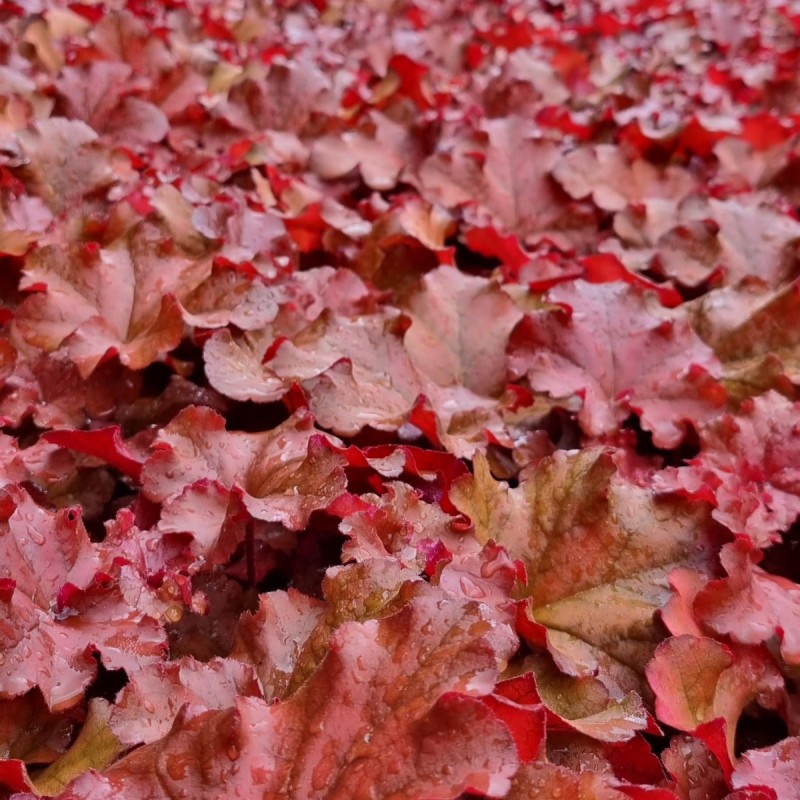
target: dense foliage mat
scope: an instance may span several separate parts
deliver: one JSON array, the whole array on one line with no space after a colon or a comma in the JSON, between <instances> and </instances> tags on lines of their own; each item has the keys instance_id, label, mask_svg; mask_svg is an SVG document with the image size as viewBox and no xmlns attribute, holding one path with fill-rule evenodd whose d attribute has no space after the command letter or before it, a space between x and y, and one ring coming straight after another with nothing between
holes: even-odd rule
<instances>
[{"instance_id":1,"label":"dense foliage mat","mask_svg":"<svg viewBox=\"0 0 800 800\"><path fill-rule=\"evenodd\" d=\"M789 800L800 797L800 393L800 5L794 0L333 0L262 2L14 0L0 5L0 795L17 798L445 800L451 798L627 800Z\"/></svg>"}]
</instances>

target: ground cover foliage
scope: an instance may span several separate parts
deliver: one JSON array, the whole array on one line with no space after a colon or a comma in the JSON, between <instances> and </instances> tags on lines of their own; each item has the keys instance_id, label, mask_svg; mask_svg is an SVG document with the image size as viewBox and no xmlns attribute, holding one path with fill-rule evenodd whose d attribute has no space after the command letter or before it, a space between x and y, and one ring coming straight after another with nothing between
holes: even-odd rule
<instances>
[{"instance_id":1,"label":"ground cover foliage","mask_svg":"<svg viewBox=\"0 0 800 800\"><path fill-rule=\"evenodd\" d=\"M186 0L62 4L22 0L0 3L0 418L0 794L16 798L267 798L377 800L468 798L626 800L789 800L800 796L800 525L800 285L798 281L800 125L799 4L780 0L613 0L396 0L206 3Z\"/></svg>"}]
</instances>

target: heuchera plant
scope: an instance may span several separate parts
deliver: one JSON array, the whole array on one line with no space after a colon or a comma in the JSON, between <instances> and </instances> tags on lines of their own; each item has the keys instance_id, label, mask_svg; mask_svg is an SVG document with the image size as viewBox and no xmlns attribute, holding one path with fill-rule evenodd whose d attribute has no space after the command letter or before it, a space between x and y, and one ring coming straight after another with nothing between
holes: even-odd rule
<instances>
[{"instance_id":1,"label":"heuchera plant","mask_svg":"<svg viewBox=\"0 0 800 800\"><path fill-rule=\"evenodd\" d=\"M27 800L282 798L289 800L800 800L800 135L799 4L793 0L277 0L0 1L0 797Z\"/></svg>"}]
</instances>

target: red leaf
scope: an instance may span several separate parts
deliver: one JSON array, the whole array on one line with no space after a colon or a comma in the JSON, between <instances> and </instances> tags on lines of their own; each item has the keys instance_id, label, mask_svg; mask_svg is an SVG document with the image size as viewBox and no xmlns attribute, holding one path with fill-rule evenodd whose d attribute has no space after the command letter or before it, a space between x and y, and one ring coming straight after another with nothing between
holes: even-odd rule
<instances>
[{"instance_id":1,"label":"red leaf","mask_svg":"<svg viewBox=\"0 0 800 800\"><path fill-rule=\"evenodd\" d=\"M698 795L702 792L705 797L721 800L728 794L724 771L712 753L700 739L684 735L673 738L668 749L661 755L664 764L677 784L679 796L686 798L691 798Z\"/></svg>"},{"instance_id":2,"label":"red leaf","mask_svg":"<svg viewBox=\"0 0 800 800\"><path fill-rule=\"evenodd\" d=\"M35 792L35 788L28 775L23 761L18 759L0 759L0 787L3 787L6 791L17 793ZM37 797L34 793L32 796Z\"/></svg>"},{"instance_id":3,"label":"red leaf","mask_svg":"<svg viewBox=\"0 0 800 800\"><path fill-rule=\"evenodd\" d=\"M66 116L86 122L95 131L115 143L141 147L157 142L165 137L169 130L169 123L163 112L153 104L128 94L134 81L131 68L126 64L109 61L94 61L83 67L64 67L56 83L56 89L65 105Z\"/></svg>"},{"instance_id":4,"label":"red leaf","mask_svg":"<svg viewBox=\"0 0 800 800\"><path fill-rule=\"evenodd\" d=\"M260 693L252 668L233 659L213 659L205 664L185 658L163 663L153 663L136 672L120 693L111 711L110 727L121 743L128 746L154 742L168 735L179 712L197 714L210 709L225 709L234 705L237 697L260 697Z\"/></svg>"},{"instance_id":5,"label":"red leaf","mask_svg":"<svg viewBox=\"0 0 800 800\"><path fill-rule=\"evenodd\" d=\"M656 695L656 712L659 719L672 726L702 738L705 724L721 719L724 723L729 758L733 761L736 724L745 707L757 697L763 704L777 705L783 689L783 679L773 660L762 651L754 648L733 650L712 639L683 635L671 638L660 644L653 659L647 667L647 677Z\"/></svg>"},{"instance_id":6,"label":"red leaf","mask_svg":"<svg viewBox=\"0 0 800 800\"><path fill-rule=\"evenodd\" d=\"M558 307L527 316L514 332L509 345L509 363L514 376L526 376L532 388L560 398L577 395L583 399L579 419L586 434L597 436L614 431L632 409L639 413L643 427L651 432L657 446L674 447L682 440L688 421L696 426L717 414L726 397L708 392L689 367L702 368L702 374L719 374L719 363L711 350L696 336L683 314L649 308L643 294L619 284L592 285L578 280L571 285L561 285L548 292L548 301Z\"/></svg>"},{"instance_id":7,"label":"red leaf","mask_svg":"<svg viewBox=\"0 0 800 800\"><path fill-rule=\"evenodd\" d=\"M610 254L599 254L585 257L579 261L584 270L584 278L590 283L608 283L616 281L621 281L644 290L649 289L657 293L662 304L667 307L672 308L681 304L682 299L679 293L670 286L655 284L628 271L618 259Z\"/></svg>"},{"instance_id":8,"label":"red leaf","mask_svg":"<svg viewBox=\"0 0 800 800\"><path fill-rule=\"evenodd\" d=\"M757 545L766 545L789 527L800 512L800 479L794 458L796 442L800 440L800 428L797 424L798 404L794 404L773 391L743 403L737 415L726 414L711 422L701 429L702 450L689 466L665 472L655 480L658 488L675 489L694 495L699 491L712 491L717 506L713 516L735 533L748 535Z\"/></svg>"},{"instance_id":9,"label":"red leaf","mask_svg":"<svg viewBox=\"0 0 800 800\"><path fill-rule=\"evenodd\" d=\"M511 299L496 285L482 278L467 276L452 267L441 267L424 276L420 290L412 294L406 305L412 323L404 338L404 344L417 368L440 387L462 386L481 395L498 395L505 382L505 369L503 358L509 335L522 315Z\"/></svg>"},{"instance_id":10,"label":"red leaf","mask_svg":"<svg viewBox=\"0 0 800 800\"><path fill-rule=\"evenodd\" d=\"M797 800L800 796L800 785L798 771L800 767L800 737L791 737L764 749L747 751L743 755L732 776L732 786L737 789L751 787L756 790L762 789L774 792L774 796L780 800Z\"/></svg>"},{"instance_id":11,"label":"red leaf","mask_svg":"<svg viewBox=\"0 0 800 800\"><path fill-rule=\"evenodd\" d=\"M323 604L294 590L288 592L276 591L261 595L256 613L243 615L239 622L233 656L241 661L248 661L254 665L266 700L282 699L288 692L292 677L304 648L323 617Z\"/></svg>"},{"instance_id":12,"label":"red leaf","mask_svg":"<svg viewBox=\"0 0 800 800\"><path fill-rule=\"evenodd\" d=\"M398 316L384 313L353 320L326 314L308 327L295 339L276 340L271 333L234 338L228 331L219 332L207 342L204 351L207 370L211 384L224 394L238 400L270 401L280 399L295 382L305 389L311 409L322 425L344 435L352 435L368 424L379 429L392 429L401 425L422 390L422 383L402 344L401 336L391 330ZM389 373L391 381L380 377ZM278 346L271 351L274 341Z\"/></svg>"},{"instance_id":13,"label":"red leaf","mask_svg":"<svg viewBox=\"0 0 800 800\"><path fill-rule=\"evenodd\" d=\"M409 485L399 481L387 483L381 498L366 497L370 502L366 509L359 508L342 521L340 529L350 540L342 546L344 560L361 560L372 557L385 557L391 554L409 566L415 566L423 555L427 561L431 554L430 548L449 554L479 550L479 545L472 537L460 535L454 528L454 518L442 512L437 504L425 502Z\"/></svg>"},{"instance_id":14,"label":"red leaf","mask_svg":"<svg viewBox=\"0 0 800 800\"><path fill-rule=\"evenodd\" d=\"M793 795L800 727L798 607L800 327L799 15L788 2L691 1L298 2L0 2L0 780L22 800L60 793L58 800L242 797L413 800L484 796L514 800L774 800Z\"/></svg>"},{"instance_id":15,"label":"red leaf","mask_svg":"<svg viewBox=\"0 0 800 800\"><path fill-rule=\"evenodd\" d=\"M674 165L661 170L641 158L631 162L621 148L613 145L589 145L573 150L556 164L552 171L553 176L574 199L590 197L597 206L604 210L617 211L650 198L665 198L677 203L695 188L695 183L689 172Z\"/></svg>"},{"instance_id":16,"label":"red leaf","mask_svg":"<svg viewBox=\"0 0 800 800\"><path fill-rule=\"evenodd\" d=\"M629 797L633 800L677 800L676 796L671 790L647 786L638 786L619 781L612 776L590 770L579 772L560 766L539 762L533 762L523 766L517 774L507 800L547 800L560 797L569 798L592 798L592 800L625 800Z\"/></svg>"},{"instance_id":17,"label":"red leaf","mask_svg":"<svg viewBox=\"0 0 800 800\"><path fill-rule=\"evenodd\" d=\"M469 248L480 255L499 258L505 267L513 271L519 270L529 260L529 256L524 252L517 237L513 235L501 235L493 226L483 228L471 228L466 232L465 241Z\"/></svg>"},{"instance_id":18,"label":"red leaf","mask_svg":"<svg viewBox=\"0 0 800 800\"><path fill-rule=\"evenodd\" d=\"M490 691L497 666L491 631L476 604L442 604L433 596L416 599L392 616L374 622L345 624L333 634L328 655L306 684L287 700L269 707L260 700L240 698L230 711L208 712L192 718L184 714L166 738L135 751L104 773L117 793L195 790L277 794L290 798L322 798L334 790L350 797L366 784L379 796L453 798L467 789L502 797L519 764L509 731L477 697ZM420 658L421 648L437 644L432 658Z\"/></svg>"},{"instance_id":19,"label":"red leaf","mask_svg":"<svg viewBox=\"0 0 800 800\"><path fill-rule=\"evenodd\" d=\"M119 426L110 426L105 428L85 431L77 430L61 430L49 431L43 434L42 438L46 441L96 457L106 462L137 481L140 479L143 460L137 457L130 449L122 438Z\"/></svg>"},{"instance_id":20,"label":"red leaf","mask_svg":"<svg viewBox=\"0 0 800 800\"><path fill-rule=\"evenodd\" d=\"M551 227L556 227L564 206L550 179L550 172L559 160L558 150L552 142L536 138L532 127L523 117L512 117L486 120L483 125L489 140L488 152L482 173L480 201L494 219L508 231L517 234L523 241L534 240Z\"/></svg>"},{"instance_id":21,"label":"red leaf","mask_svg":"<svg viewBox=\"0 0 800 800\"><path fill-rule=\"evenodd\" d=\"M258 434L249 434L225 431L223 418L210 409L190 406L179 414L163 431L142 471L143 489L148 496L171 507L186 491L207 494L202 481L216 481L229 492L241 493L243 503L253 517L267 521L279 521L295 530L303 529L313 511L324 508L344 490L344 460L327 445L325 438L315 432L312 417L300 411L276 429ZM227 508L228 500L226 492L218 498ZM172 518L171 527L179 527Z\"/></svg>"},{"instance_id":22,"label":"red leaf","mask_svg":"<svg viewBox=\"0 0 800 800\"><path fill-rule=\"evenodd\" d=\"M484 703L492 710L497 718L503 721L513 735L519 757L523 764L537 760L541 760L544 753L546 711L542 705L527 707L497 695L491 695L483 699Z\"/></svg>"},{"instance_id":23,"label":"red leaf","mask_svg":"<svg viewBox=\"0 0 800 800\"><path fill-rule=\"evenodd\" d=\"M18 310L16 321L26 340L50 352L65 344L83 377L87 377L106 358L117 354L122 363L132 369L142 369L178 344L183 334L183 325L177 300L189 293L211 271L208 260L199 261L171 252L158 231L142 225L108 247L95 251L77 245L67 249L53 245L39 250L28 262L21 288L31 289L44 284L45 290L29 296Z\"/></svg>"},{"instance_id":24,"label":"red leaf","mask_svg":"<svg viewBox=\"0 0 800 800\"><path fill-rule=\"evenodd\" d=\"M97 134L86 124L77 120L68 120L63 117L52 117L38 120L30 129L19 131L15 136L22 154L28 163L28 179L33 190L29 193L40 197L56 215L68 209L73 203L79 203L87 195L113 183L114 177L111 167L110 153L98 145Z\"/></svg>"},{"instance_id":25,"label":"red leaf","mask_svg":"<svg viewBox=\"0 0 800 800\"><path fill-rule=\"evenodd\" d=\"M709 582L695 597L693 608L698 621L716 634L729 636L736 643L754 645L767 643L775 639L779 642L781 655L787 664L800 665L800 587L792 581L766 573L755 565L761 556L746 540L740 539L723 547L720 557L723 566L728 574L727 578Z\"/></svg>"}]
</instances>

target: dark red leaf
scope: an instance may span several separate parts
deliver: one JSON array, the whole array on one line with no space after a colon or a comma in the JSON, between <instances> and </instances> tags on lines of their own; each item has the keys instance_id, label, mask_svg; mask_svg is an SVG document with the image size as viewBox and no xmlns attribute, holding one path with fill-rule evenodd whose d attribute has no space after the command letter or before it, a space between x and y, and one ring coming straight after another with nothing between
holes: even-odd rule
<instances>
[{"instance_id":1,"label":"dark red leaf","mask_svg":"<svg viewBox=\"0 0 800 800\"><path fill-rule=\"evenodd\" d=\"M123 440L119 426L111 426L105 428L87 431L75 430L55 430L44 433L42 437L46 441L99 458L136 481L140 480L143 459L136 456Z\"/></svg>"}]
</instances>

